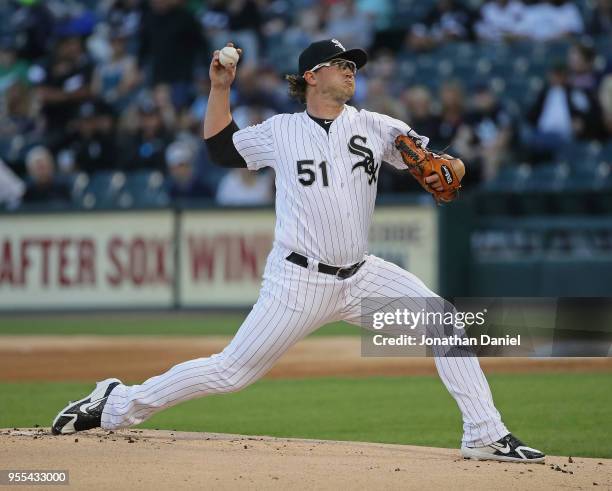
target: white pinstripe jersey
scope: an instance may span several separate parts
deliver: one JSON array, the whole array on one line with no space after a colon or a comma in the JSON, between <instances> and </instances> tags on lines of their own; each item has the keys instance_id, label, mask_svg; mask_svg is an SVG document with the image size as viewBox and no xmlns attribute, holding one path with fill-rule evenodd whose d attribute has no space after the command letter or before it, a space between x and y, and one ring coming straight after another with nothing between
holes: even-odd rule
<instances>
[{"instance_id":1,"label":"white pinstripe jersey","mask_svg":"<svg viewBox=\"0 0 612 491\"><path fill-rule=\"evenodd\" d=\"M254 170L269 166L275 169L276 199L276 215L275 244L330 265L345 266L362 260L367 250L368 234L376 197L378 175L382 160L400 169L406 169L394 144L395 137L412 129L402 121L380 114L345 105L341 114L331 123L329 134L305 113L281 114L268 119L262 123L239 130L233 136L234 145L246 162L249 169Z\"/></svg>"}]
</instances>

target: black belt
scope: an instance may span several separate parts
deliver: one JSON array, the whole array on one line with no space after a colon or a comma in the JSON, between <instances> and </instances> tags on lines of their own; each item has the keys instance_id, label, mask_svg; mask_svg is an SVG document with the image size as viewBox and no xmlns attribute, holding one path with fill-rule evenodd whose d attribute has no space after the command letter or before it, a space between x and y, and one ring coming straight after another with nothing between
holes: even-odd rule
<instances>
[{"instance_id":1,"label":"black belt","mask_svg":"<svg viewBox=\"0 0 612 491\"><path fill-rule=\"evenodd\" d=\"M326 274L333 275L341 279L345 279L349 278L355 274L366 261L361 261L345 268L333 266L321 263L318 264L318 272ZM292 252L285 259L304 268L308 268L308 258L296 252Z\"/></svg>"}]
</instances>

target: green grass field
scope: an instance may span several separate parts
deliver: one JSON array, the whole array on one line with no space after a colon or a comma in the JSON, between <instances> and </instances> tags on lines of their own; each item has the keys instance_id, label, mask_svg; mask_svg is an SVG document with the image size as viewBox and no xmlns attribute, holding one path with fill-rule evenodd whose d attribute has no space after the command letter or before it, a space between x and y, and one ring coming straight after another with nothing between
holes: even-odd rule
<instances>
[{"instance_id":1,"label":"green grass field","mask_svg":"<svg viewBox=\"0 0 612 491\"><path fill-rule=\"evenodd\" d=\"M247 314L174 313L146 314L113 313L115 314L84 314L20 316L0 317L0 335L80 335L84 334L107 335L208 335L233 335L240 326ZM343 322L331 323L311 335L359 335L360 330Z\"/></svg>"},{"instance_id":2,"label":"green grass field","mask_svg":"<svg viewBox=\"0 0 612 491\"><path fill-rule=\"evenodd\" d=\"M223 432L256 435L383 442L456 448L460 440L460 416L455 404L437 377L415 376L359 379L341 378L327 378L300 380L262 380L242 392L190 401L160 413L140 427L194 431ZM489 375L496 403L507 424L520 438L550 454L612 458L612 378L609 373L595 374L559 374ZM34 425L48 426L58 410L69 400L87 394L93 386L76 383L0 383L0 427L30 427Z\"/></svg>"}]
</instances>

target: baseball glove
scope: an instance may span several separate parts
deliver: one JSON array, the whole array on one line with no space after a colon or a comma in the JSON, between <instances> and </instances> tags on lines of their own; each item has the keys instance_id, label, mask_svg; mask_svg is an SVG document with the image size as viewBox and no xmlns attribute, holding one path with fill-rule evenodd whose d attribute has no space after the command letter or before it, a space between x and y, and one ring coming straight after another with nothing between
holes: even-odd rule
<instances>
[{"instance_id":1,"label":"baseball glove","mask_svg":"<svg viewBox=\"0 0 612 491\"><path fill-rule=\"evenodd\" d=\"M396 138L395 143L396 148L400 151L402 158L409 171L425 190L432 194L438 204L452 201L458 196L458 190L461 186L460 182L462 175L458 176L452 161L446 157L451 157L446 155L442 156L435 153L424 148L422 139L415 134L400 135ZM443 188L441 191L434 190L429 184L425 182L425 178L434 174L438 175Z\"/></svg>"}]
</instances>

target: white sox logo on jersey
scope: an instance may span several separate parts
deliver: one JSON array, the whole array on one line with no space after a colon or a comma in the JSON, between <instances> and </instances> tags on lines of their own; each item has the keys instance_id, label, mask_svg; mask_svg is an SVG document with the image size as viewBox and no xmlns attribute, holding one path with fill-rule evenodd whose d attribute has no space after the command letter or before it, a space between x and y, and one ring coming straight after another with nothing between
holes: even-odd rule
<instances>
[{"instance_id":1,"label":"white sox logo on jersey","mask_svg":"<svg viewBox=\"0 0 612 491\"><path fill-rule=\"evenodd\" d=\"M375 163L372 150L365 146L359 145L357 141L364 144L367 142L367 138L359 135L354 135L350 140L348 146L349 152L364 159L353 165L352 170L354 171L357 167L362 167L368 177L368 182L370 185L377 180L376 173L378 169L378 164Z\"/></svg>"}]
</instances>

